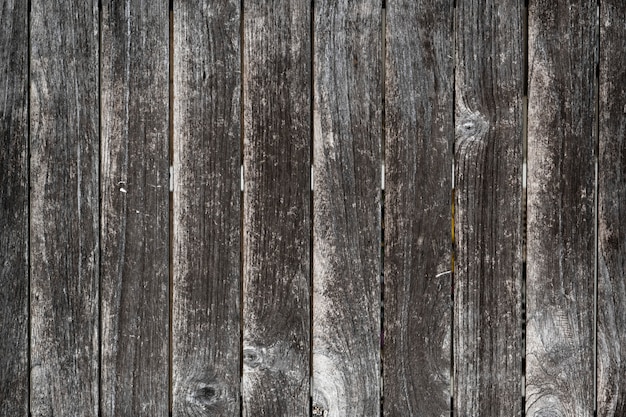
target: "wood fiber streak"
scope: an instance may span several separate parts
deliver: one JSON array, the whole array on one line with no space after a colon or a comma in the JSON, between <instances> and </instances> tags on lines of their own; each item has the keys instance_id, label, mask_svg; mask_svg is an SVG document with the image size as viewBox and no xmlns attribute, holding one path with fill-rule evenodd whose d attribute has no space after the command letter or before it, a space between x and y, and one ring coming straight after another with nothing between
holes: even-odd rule
<instances>
[{"instance_id":1,"label":"wood fiber streak","mask_svg":"<svg viewBox=\"0 0 626 417\"><path fill-rule=\"evenodd\" d=\"M314 157L313 298L313 382L312 392L313 409L334 416L380 416L380 265L381 257L380 208L382 100L381 93L381 10L379 0L366 0L356 5L346 0L316 2L314 29Z\"/></svg>"},{"instance_id":2,"label":"wood fiber streak","mask_svg":"<svg viewBox=\"0 0 626 417\"><path fill-rule=\"evenodd\" d=\"M240 416L240 222L241 106L240 1L219 0L207 2L178 1L174 3L174 230L173 280L173 416Z\"/></svg>"},{"instance_id":3,"label":"wood fiber streak","mask_svg":"<svg viewBox=\"0 0 626 417\"><path fill-rule=\"evenodd\" d=\"M385 185L384 338L383 362L384 366L384 416L450 416L450 401L451 283L451 212L453 121L453 6L450 0L424 1L402 0L388 0L386 12L385 101Z\"/></svg>"},{"instance_id":4,"label":"wood fiber streak","mask_svg":"<svg viewBox=\"0 0 626 417\"><path fill-rule=\"evenodd\" d=\"M30 113L31 187L30 262L31 284L31 416L97 416L99 403L99 196L99 166L98 1L81 1L35 0L31 2Z\"/></svg>"},{"instance_id":5,"label":"wood fiber streak","mask_svg":"<svg viewBox=\"0 0 626 417\"><path fill-rule=\"evenodd\" d=\"M310 0L256 0L246 2L244 13L244 167L245 187L244 191L243 340L243 416L304 416L309 414L310 390L310 247L311 229L310 225L311 77Z\"/></svg>"},{"instance_id":6,"label":"wood fiber streak","mask_svg":"<svg viewBox=\"0 0 626 417\"><path fill-rule=\"evenodd\" d=\"M169 149L168 128L169 98L168 80L169 58L169 19L168 2L161 0L148 3L136 0L122 2L103 0L102 4L101 35L101 190L102 202L101 255L102 329L101 416L167 416L169 407L168 354L169 336Z\"/></svg>"},{"instance_id":7,"label":"wood fiber streak","mask_svg":"<svg viewBox=\"0 0 626 417\"><path fill-rule=\"evenodd\" d=\"M592 416L594 412L594 262L595 258L594 231L594 169L596 106L595 68L597 59L597 9L595 0L579 0L567 2L531 1L529 11L529 81L528 144L528 170L527 315L526 415L530 417L549 416Z\"/></svg>"},{"instance_id":8,"label":"wood fiber streak","mask_svg":"<svg viewBox=\"0 0 626 417\"><path fill-rule=\"evenodd\" d=\"M620 0L603 0L600 4L599 124L598 227L598 319L597 328L598 388L598 401L597 408L599 417L626 416L626 315L626 222L626 3Z\"/></svg>"},{"instance_id":9,"label":"wood fiber streak","mask_svg":"<svg viewBox=\"0 0 626 417\"><path fill-rule=\"evenodd\" d=\"M524 56L523 27L524 5L522 0L491 0L485 1L457 0L456 21L456 51L455 218L454 336L454 414L460 416L519 416L522 412L522 324L521 299L522 277L522 131Z\"/></svg>"},{"instance_id":10,"label":"wood fiber streak","mask_svg":"<svg viewBox=\"0 0 626 417\"><path fill-rule=\"evenodd\" d=\"M29 313L28 308L29 275L28 270L29 205L28 152L28 18L27 1L6 0L0 3L0 40L0 135L0 213L0 400L0 415L22 417L28 416L29 375L28 362Z\"/></svg>"}]
</instances>

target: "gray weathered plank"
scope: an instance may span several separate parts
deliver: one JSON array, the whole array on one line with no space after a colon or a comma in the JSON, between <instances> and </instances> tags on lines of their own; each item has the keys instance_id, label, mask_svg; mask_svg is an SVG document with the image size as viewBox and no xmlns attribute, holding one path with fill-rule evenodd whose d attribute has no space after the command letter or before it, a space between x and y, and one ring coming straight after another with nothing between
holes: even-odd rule
<instances>
[{"instance_id":1,"label":"gray weathered plank","mask_svg":"<svg viewBox=\"0 0 626 417\"><path fill-rule=\"evenodd\" d=\"M244 114L244 161L243 274L243 415L248 416L303 416L309 414L310 368L310 229L311 75L310 0L254 0L245 3L243 28L244 38L243 62Z\"/></svg>"},{"instance_id":2,"label":"gray weathered plank","mask_svg":"<svg viewBox=\"0 0 626 417\"><path fill-rule=\"evenodd\" d=\"M209 2L174 2L174 154L173 329L173 416L187 416L240 415L240 184L241 140L240 1L220 0Z\"/></svg>"},{"instance_id":3,"label":"gray weathered plank","mask_svg":"<svg viewBox=\"0 0 626 417\"><path fill-rule=\"evenodd\" d=\"M99 198L98 175L99 168L98 1L47 1L33 0L31 13L30 112L31 186L30 264L31 280L31 412L33 416L98 416L99 396Z\"/></svg>"},{"instance_id":4,"label":"gray weathered plank","mask_svg":"<svg viewBox=\"0 0 626 417\"><path fill-rule=\"evenodd\" d=\"M380 213L382 100L381 93L381 60L382 29L380 0L365 0L356 5L347 0L315 2L314 35L314 113L313 286L313 373L312 399L314 412L336 416L378 416L380 412L380 271L381 252Z\"/></svg>"},{"instance_id":5,"label":"gray weathered plank","mask_svg":"<svg viewBox=\"0 0 626 417\"><path fill-rule=\"evenodd\" d=\"M626 111L626 3L621 0L601 0L600 6L599 95L598 216L598 303L597 344L598 372L597 415L603 417L626 415L626 309L626 215Z\"/></svg>"},{"instance_id":6,"label":"gray weathered plank","mask_svg":"<svg viewBox=\"0 0 626 417\"><path fill-rule=\"evenodd\" d=\"M453 115L453 5L451 0L426 1L388 0L386 5L385 110L385 168L384 351L384 416L450 416L450 401L451 283L451 214Z\"/></svg>"},{"instance_id":7,"label":"gray weathered plank","mask_svg":"<svg viewBox=\"0 0 626 417\"><path fill-rule=\"evenodd\" d=\"M522 122L524 73L523 28L524 4L522 0L493 0L483 1L459 0L456 9L455 187L454 352L454 414L462 416L517 416L522 414L522 326L521 299L522 277Z\"/></svg>"},{"instance_id":8,"label":"gray weathered plank","mask_svg":"<svg viewBox=\"0 0 626 417\"><path fill-rule=\"evenodd\" d=\"M101 166L101 278L102 310L101 416L140 415L167 416L169 408L168 348L169 344L169 149L168 126L169 14L167 1L150 2L134 1L119 2L104 0L102 4L101 29L101 137L102 143Z\"/></svg>"},{"instance_id":9,"label":"gray weathered plank","mask_svg":"<svg viewBox=\"0 0 626 417\"><path fill-rule=\"evenodd\" d=\"M29 371L28 367L29 321L28 303L29 297L28 248L29 231L28 126L28 2L8 0L0 3L0 40L0 142L2 149L0 153L0 259L0 378L0 416L28 416Z\"/></svg>"},{"instance_id":10,"label":"gray weathered plank","mask_svg":"<svg viewBox=\"0 0 626 417\"><path fill-rule=\"evenodd\" d=\"M531 1L529 8L529 75L528 156L527 327L526 401L527 415L592 416L594 411L594 263L595 259L594 230L594 167L596 106L595 71L597 48L597 6L595 0L578 0L569 2Z\"/></svg>"}]
</instances>

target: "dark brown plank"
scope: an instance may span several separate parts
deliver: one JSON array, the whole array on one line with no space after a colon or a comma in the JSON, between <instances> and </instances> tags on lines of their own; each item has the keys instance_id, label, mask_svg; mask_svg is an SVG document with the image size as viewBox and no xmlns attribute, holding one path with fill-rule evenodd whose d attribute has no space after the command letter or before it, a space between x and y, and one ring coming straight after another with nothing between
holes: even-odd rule
<instances>
[{"instance_id":1,"label":"dark brown plank","mask_svg":"<svg viewBox=\"0 0 626 417\"><path fill-rule=\"evenodd\" d=\"M240 0L220 0L209 2L174 2L174 229L173 356L173 416L238 416L240 412L240 184L241 103Z\"/></svg>"},{"instance_id":2,"label":"dark brown plank","mask_svg":"<svg viewBox=\"0 0 626 417\"><path fill-rule=\"evenodd\" d=\"M527 415L592 416L594 409L594 264L595 260L594 229L594 191L595 173L594 163L596 107L595 74L597 39L597 6L595 0L557 2L547 1L530 1L529 12L529 68L528 161L527 324L526 403Z\"/></svg>"},{"instance_id":3,"label":"dark brown plank","mask_svg":"<svg viewBox=\"0 0 626 417\"><path fill-rule=\"evenodd\" d=\"M21 1L7 0L0 3L0 40L0 139L3 148L0 152L0 259L0 354L0 416L28 416L29 376L28 362L29 324L28 298L29 284L28 261L29 217L28 136L28 3Z\"/></svg>"},{"instance_id":4,"label":"dark brown plank","mask_svg":"<svg viewBox=\"0 0 626 417\"><path fill-rule=\"evenodd\" d=\"M384 416L450 416L451 277L451 214L453 115L453 5L451 0L425 1L403 0L388 0L386 5L385 108L385 177L384 342Z\"/></svg>"},{"instance_id":5,"label":"dark brown plank","mask_svg":"<svg viewBox=\"0 0 626 417\"><path fill-rule=\"evenodd\" d=\"M145 3L140 1L117 2L106 0L102 3L101 30L101 127L102 137L101 178L102 214L101 245L102 339L101 390L101 416L141 415L167 416L169 407L168 349L169 341L169 240L169 149L168 128L169 14L167 1Z\"/></svg>"},{"instance_id":6,"label":"dark brown plank","mask_svg":"<svg viewBox=\"0 0 626 417\"><path fill-rule=\"evenodd\" d=\"M314 35L314 137L313 318L313 376L312 397L314 413L341 416L379 416L380 410L380 285L381 249L380 216L382 98L381 65L382 26L380 0L361 1L358 6L347 0L323 0L315 2Z\"/></svg>"},{"instance_id":7,"label":"dark brown plank","mask_svg":"<svg viewBox=\"0 0 626 417\"><path fill-rule=\"evenodd\" d=\"M244 163L243 274L243 416L304 416L309 414L310 376L310 245L311 229L310 225L311 77L310 0L254 0L245 2L244 17L243 83L244 93Z\"/></svg>"},{"instance_id":8,"label":"dark brown plank","mask_svg":"<svg viewBox=\"0 0 626 417\"><path fill-rule=\"evenodd\" d=\"M489 0L481 2L461 0L457 2L456 19L455 196L454 354L454 414L462 416L517 416L522 414L522 328L521 299L522 277L522 126L524 66L523 29L523 0Z\"/></svg>"},{"instance_id":9,"label":"dark brown plank","mask_svg":"<svg viewBox=\"0 0 626 417\"><path fill-rule=\"evenodd\" d=\"M31 1L31 81L30 90L31 118L30 122L31 176L30 270L31 274L31 416L98 416L99 396L99 197L98 177L99 167L98 1Z\"/></svg>"},{"instance_id":10,"label":"dark brown plank","mask_svg":"<svg viewBox=\"0 0 626 417\"><path fill-rule=\"evenodd\" d=\"M597 348L598 370L597 415L603 417L626 415L626 319L626 225L626 121L626 3L621 0L601 0L600 5L599 97L598 224L598 301Z\"/></svg>"}]
</instances>

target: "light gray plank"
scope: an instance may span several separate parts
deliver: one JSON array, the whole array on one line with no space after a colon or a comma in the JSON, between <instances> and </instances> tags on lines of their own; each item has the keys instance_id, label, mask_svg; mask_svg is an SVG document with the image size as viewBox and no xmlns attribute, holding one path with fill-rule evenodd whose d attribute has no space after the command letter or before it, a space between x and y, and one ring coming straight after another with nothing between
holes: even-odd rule
<instances>
[{"instance_id":1,"label":"light gray plank","mask_svg":"<svg viewBox=\"0 0 626 417\"><path fill-rule=\"evenodd\" d=\"M355 4L346 0L335 1L323 0L315 3L314 34L314 101L313 300L313 375L312 398L314 412L337 416L378 416L380 412L380 295L381 253L380 212L382 107L381 64L382 26L380 0L368 0Z\"/></svg>"},{"instance_id":2,"label":"light gray plank","mask_svg":"<svg viewBox=\"0 0 626 417\"><path fill-rule=\"evenodd\" d=\"M30 116L31 220L30 228L31 318L31 388L30 399L32 416L97 416L99 404L99 191L98 183L99 169L98 1L47 1L33 0L31 4Z\"/></svg>"}]
</instances>

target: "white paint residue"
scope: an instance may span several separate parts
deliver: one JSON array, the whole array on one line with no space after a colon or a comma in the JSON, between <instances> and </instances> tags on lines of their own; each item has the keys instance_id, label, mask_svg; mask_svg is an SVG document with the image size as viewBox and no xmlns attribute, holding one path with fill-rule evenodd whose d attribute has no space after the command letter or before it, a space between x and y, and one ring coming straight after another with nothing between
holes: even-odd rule
<instances>
[{"instance_id":1,"label":"white paint residue","mask_svg":"<svg viewBox=\"0 0 626 417\"><path fill-rule=\"evenodd\" d=\"M121 187L120 187L119 191L123 193L127 193L127 190L125 188Z\"/></svg>"},{"instance_id":2,"label":"white paint residue","mask_svg":"<svg viewBox=\"0 0 626 417\"><path fill-rule=\"evenodd\" d=\"M439 278L440 277L451 273L451 272L449 269L448 271L442 272L436 275L435 278Z\"/></svg>"}]
</instances>

